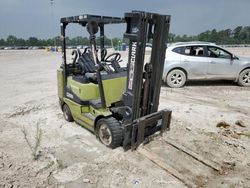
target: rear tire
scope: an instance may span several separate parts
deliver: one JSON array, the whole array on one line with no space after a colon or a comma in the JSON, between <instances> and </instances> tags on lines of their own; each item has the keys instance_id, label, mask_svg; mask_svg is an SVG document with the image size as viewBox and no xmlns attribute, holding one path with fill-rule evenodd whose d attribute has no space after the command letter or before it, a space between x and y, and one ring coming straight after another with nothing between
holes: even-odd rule
<instances>
[{"instance_id":1,"label":"rear tire","mask_svg":"<svg viewBox=\"0 0 250 188\"><path fill-rule=\"evenodd\" d=\"M66 121L71 122L75 121L74 120L72 115L70 109L67 104L64 104L62 108L63 114L64 117Z\"/></svg>"},{"instance_id":2,"label":"rear tire","mask_svg":"<svg viewBox=\"0 0 250 188\"><path fill-rule=\"evenodd\" d=\"M186 82L186 75L182 70L178 69L173 69L175 70L170 71L167 76L166 79L166 83L169 87L174 88L179 88L183 86Z\"/></svg>"},{"instance_id":3,"label":"rear tire","mask_svg":"<svg viewBox=\"0 0 250 188\"><path fill-rule=\"evenodd\" d=\"M250 86L250 69L246 69L242 71L239 76L238 81L238 85L248 87Z\"/></svg>"},{"instance_id":4,"label":"rear tire","mask_svg":"<svg viewBox=\"0 0 250 188\"><path fill-rule=\"evenodd\" d=\"M97 127L96 132L99 139L104 145L112 149L121 146L123 139L123 130L119 122L115 118L111 117L107 118L103 118L97 121Z\"/></svg>"}]
</instances>

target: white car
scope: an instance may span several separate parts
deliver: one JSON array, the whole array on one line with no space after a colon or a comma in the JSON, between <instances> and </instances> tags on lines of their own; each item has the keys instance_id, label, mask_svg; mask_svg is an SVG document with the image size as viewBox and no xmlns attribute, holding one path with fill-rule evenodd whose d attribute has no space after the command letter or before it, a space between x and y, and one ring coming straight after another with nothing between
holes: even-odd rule
<instances>
[{"instance_id":1,"label":"white car","mask_svg":"<svg viewBox=\"0 0 250 188\"><path fill-rule=\"evenodd\" d=\"M182 43L176 43L169 45L166 51L166 56L163 74L162 80L170 87L175 88L181 87L185 84L187 80L231 80L237 82L241 86L250 86L250 58L243 57L237 56L220 47L213 43L203 42L186 42Z\"/></svg>"}]
</instances>

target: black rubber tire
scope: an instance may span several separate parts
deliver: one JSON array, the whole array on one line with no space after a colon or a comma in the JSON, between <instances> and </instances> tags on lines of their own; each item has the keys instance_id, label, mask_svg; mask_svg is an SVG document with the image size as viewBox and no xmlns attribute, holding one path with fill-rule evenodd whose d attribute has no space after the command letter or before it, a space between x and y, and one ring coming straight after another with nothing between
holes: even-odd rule
<instances>
[{"instance_id":1,"label":"black rubber tire","mask_svg":"<svg viewBox=\"0 0 250 188\"><path fill-rule=\"evenodd\" d=\"M238 85L246 87L249 87L250 85L249 77L250 75L250 69L246 69L242 71L239 75L238 81ZM248 80L247 78L248 76Z\"/></svg>"},{"instance_id":2,"label":"black rubber tire","mask_svg":"<svg viewBox=\"0 0 250 188\"><path fill-rule=\"evenodd\" d=\"M71 122L75 121L74 120L72 115L70 109L67 104L64 104L62 108L63 114L64 117L66 121Z\"/></svg>"},{"instance_id":3,"label":"black rubber tire","mask_svg":"<svg viewBox=\"0 0 250 188\"><path fill-rule=\"evenodd\" d=\"M186 82L187 77L186 76L186 75L182 70L178 69L174 69L170 71L167 76L165 81L168 86L172 88L178 88L183 87ZM176 82L178 81L179 83ZM173 79L175 80L172 80ZM176 80L177 79L179 80Z\"/></svg>"},{"instance_id":4,"label":"black rubber tire","mask_svg":"<svg viewBox=\"0 0 250 188\"><path fill-rule=\"evenodd\" d=\"M107 117L109 118L103 118L97 121L96 127L97 126L96 130L96 134L100 141L106 146L112 149L114 149L120 146L121 146L123 139L123 130L119 122L119 121L112 117ZM110 143L104 143L100 137L100 128L103 124L107 125L107 127L109 130L111 134L111 139L112 139Z\"/></svg>"}]
</instances>

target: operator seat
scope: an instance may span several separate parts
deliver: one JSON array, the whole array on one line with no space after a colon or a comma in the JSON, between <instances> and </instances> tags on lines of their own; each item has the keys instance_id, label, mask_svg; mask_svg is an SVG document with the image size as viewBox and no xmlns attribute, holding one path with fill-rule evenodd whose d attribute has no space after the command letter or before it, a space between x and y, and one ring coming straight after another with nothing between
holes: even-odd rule
<instances>
[{"instance_id":1,"label":"operator seat","mask_svg":"<svg viewBox=\"0 0 250 188\"><path fill-rule=\"evenodd\" d=\"M82 71L81 70L81 74L75 75L73 75L73 79L81 83L88 83L90 82L97 83L97 78L96 76L97 68L94 64L94 61L92 53L86 52L88 53L83 53L78 59L77 64L78 62L80 66Z\"/></svg>"},{"instance_id":2,"label":"operator seat","mask_svg":"<svg viewBox=\"0 0 250 188\"><path fill-rule=\"evenodd\" d=\"M97 71L97 67L94 65L94 61L92 53L85 53L83 54L79 57L78 62L82 69L83 73L95 73Z\"/></svg>"}]
</instances>

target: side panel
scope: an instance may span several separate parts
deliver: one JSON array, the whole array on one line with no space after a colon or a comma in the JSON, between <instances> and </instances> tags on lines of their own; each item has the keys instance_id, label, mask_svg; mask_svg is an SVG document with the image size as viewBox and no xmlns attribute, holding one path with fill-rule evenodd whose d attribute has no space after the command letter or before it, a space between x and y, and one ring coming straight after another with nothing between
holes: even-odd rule
<instances>
[{"instance_id":1,"label":"side panel","mask_svg":"<svg viewBox=\"0 0 250 188\"><path fill-rule=\"evenodd\" d=\"M100 98L99 96L98 85L93 83L88 83L84 84L73 80L71 76L70 75L67 79L67 87L73 91L81 100L95 100Z\"/></svg>"},{"instance_id":2,"label":"side panel","mask_svg":"<svg viewBox=\"0 0 250 188\"><path fill-rule=\"evenodd\" d=\"M186 69L188 73L188 78L191 79L206 79L207 75L208 63L209 63L208 58L204 57L194 56L181 55L181 64L185 65Z\"/></svg>"},{"instance_id":3,"label":"side panel","mask_svg":"<svg viewBox=\"0 0 250 188\"><path fill-rule=\"evenodd\" d=\"M61 68L57 70L57 82L58 92L58 96L61 100L63 97L64 88L64 84L63 81L64 83L63 75L63 71Z\"/></svg>"},{"instance_id":4,"label":"side panel","mask_svg":"<svg viewBox=\"0 0 250 188\"><path fill-rule=\"evenodd\" d=\"M214 46L208 46L207 49L207 54L209 63L208 72L208 78L211 79L230 79L234 80L238 71L239 63L238 61L234 61L233 56L231 53L221 48Z\"/></svg>"},{"instance_id":5,"label":"side panel","mask_svg":"<svg viewBox=\"0 0 250 188\"><path fill-rule=\"evenodd\" d=\"M75 120L79 118L79 116L81 116L82 111L81 109L81 105L78 104L69 99L65 98L64 97L64 102L69 106L71 113L74 119Z\"/></svg>"},{"instance_id":6,"label":"side panel","mask_svg":"<svg viewBox=\"0 0 250 188\"><path fill-rule=\"evenodd\" d=\"M238 61L230 60L232 59L214 58L208 58L209 60L208 77L208 79L221 79L219 78L226 79L235 79L237 76L238 68L239 66Z\"/></svg>"},{"instance_id":7,"label":"side panel","mask_svg":"<svg viewBox=\"0 0 250 188\"><path fill-rule=\"evenodd\" d=\"M72 114L74 120L81 125L88 129L92 131L94 131L94 121L87 117L83 115L82 109L85 113L88 113L90 109L88 107L88 110L84 108L80 105L66 98L64 98L64 102L68 105Z\"/></svg>"},{"instance_id":8,"label":"side panel","mask_svg":"<svg viewBox=\"0 0 250 188\"><path fill-rule=\"evenodd\" d=\"M75 121L84 127L88 129L93 132L94 132L94 128L95 122L96 117L100 116L104 116L104 117L112 115L112 113L107 109L102 109L104 108L98 109L94 109L93 107L85 106L80 105L76 103L69 99L65 98L64 97L64 102L69 106L70 110Z\"/></svg>"},{"instance_id":9,"label":"side panel","mask_svg":"<svg viewBox=\"0 0 250 188\"><path fill-rule=\"evenodd\" d=\"M112 103L116 102L121 101L122 97L122 95L125 91L126 87L126 77L116 77L118 78L103 80L103 82L104 94L106 102L106 107L110 107ZM93 100L100 99L99 92L99 88L97 84L91 83L86 83L86 84L78 82L74 80L73 80L71 76L69 76L67 80L68 86L68 88L72 90L80 99L85 101L88 100Z\"/></svg>"},{"instance_id":10,"label":"side panel","mask_svg":"<svg viewBox=\"0 0 250 188\"><path fill-rule=\"evenodd\" d=\"M127 78L125 77L118 77L113 79L103 80L104 96L105 94L106 103L107 107L110 107L112 103L117 102L122 100L122 96L125 91L126 87L126 82Z\"/></svg>"}]
</instances>

